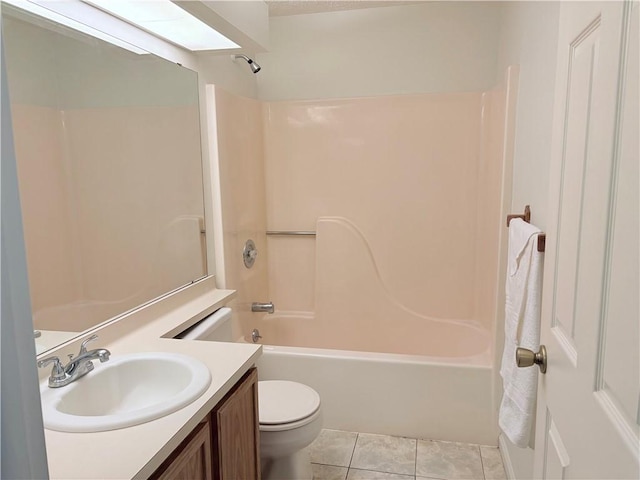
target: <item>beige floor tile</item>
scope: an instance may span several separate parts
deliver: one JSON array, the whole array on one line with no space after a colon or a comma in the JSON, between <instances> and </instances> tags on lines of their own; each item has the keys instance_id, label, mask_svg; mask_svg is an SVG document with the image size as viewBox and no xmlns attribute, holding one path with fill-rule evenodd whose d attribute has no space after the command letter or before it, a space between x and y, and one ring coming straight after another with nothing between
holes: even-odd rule
<instances>
[{"instance_id":1,"label":"beige floor tile","mask_svg":"<svg viewBox=\"0 0 640 480\"><path fill-rule=\"evenodd\" d=\"M390 473L365 470L353 469L349 469L347 480L415 480L415 477L411 475L405 475Z\"/></svg>"},{"instance_id":2,"label":"beige floor tile","mask_svg":"<svg viewBox=\"0 0 640 480\"><path fill-rule=\"evenodd\" d=\"M412 439L382 435L366 434L360 433L358 437L353 457L350 468L408 475L415 476L416 440Z\"/></svg>"},{"instance_id":3,"label":"beige floor tile","mask_svg":"<svg viewBox=\"0 0 640 480\"><path fill-rule=\"evenodd\" d=\"M502 459L499 449L496 447L480 446L480 449L484 472L485 478L487 480L506 480L507 478Z\"/></svg>"},{"instance_id":4,"label":"beige floor tile","mask_svg":"<svg viewBox=\"0 0 640 480\"><path fill-rule=\"evenodd\" d=\"M349 467L358 434L353 432L340 431L324 429L313 443L308 447L312 462L319 464L336 466Z\"/></svg>"},{"instance_id":5,"label":"beige floor tile","mask_svg":"<svg viewBox=\"0 0 640 480\"><path fill-rule=\"evenodd\" d=\"M450 480L480 480L484 479L479 446L457 443L419 440L417 448L416 475L431 478L440 478Z\"/></svg>"},{"instance_id":6,"label":"beige floor tile","mask_svg":"<svg viewBox=\"0 0 640 480\"><path fill-rule=\"evenodd\" d=\"M342 467L316 464L312 464L313 480L345 480L347 475L348 469L347 467Z\"/></svg>"}]
</instances>

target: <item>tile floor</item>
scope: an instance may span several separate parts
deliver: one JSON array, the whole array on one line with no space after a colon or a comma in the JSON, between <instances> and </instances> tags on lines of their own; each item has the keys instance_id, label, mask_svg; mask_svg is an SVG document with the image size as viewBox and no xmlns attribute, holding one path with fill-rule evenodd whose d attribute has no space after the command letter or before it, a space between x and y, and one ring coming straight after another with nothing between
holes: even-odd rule
<instances>
[{"instance_id":1,"label":"tile floor","mask_svg":"<svg viewBox=\"0 0 640 480\"><path fill-rule=\"evenodd\" d=\"M424 479L465 480L507 480L498 448L478 445L435 441L324 429L309 449L313 468L314 480L420 480Z\"/></svg>"}]
</instances>

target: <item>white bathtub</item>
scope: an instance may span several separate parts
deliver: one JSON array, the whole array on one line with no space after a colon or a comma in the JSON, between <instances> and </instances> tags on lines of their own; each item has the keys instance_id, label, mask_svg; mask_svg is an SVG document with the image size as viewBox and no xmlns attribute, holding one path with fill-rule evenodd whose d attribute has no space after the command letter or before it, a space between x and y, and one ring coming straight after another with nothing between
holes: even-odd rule
<instances>
[{"instance_id":1,"label":"white bathtub","mask_svg":"<svg viewBox=\"0 0 640 480\"><path fill-rule=\"evenodd\" d=\"M424 438L495 445L497 441L497 422L493 410L491 356L488 333L474 326L453 326L443 324L442 329L458 331L458 337L448 336L449 346L440 349L433 340L425 343L436 346L438 351L447 351L447 356L383 353L313 347L313 315L290 314L270 315L254 322L253 328L258 328L263 336L263 355L258 363L260 380L284 379L302 382L311 386L321 394L326 428ZM328 346L330 336L319 336L319 347ZM343 344L347 341L340 335L336 335L336 344ZM414 348L421 343L412 339L406 343ZM277 346L272 344L283 343L290 346Z\"/></svg>"}]
</instances>

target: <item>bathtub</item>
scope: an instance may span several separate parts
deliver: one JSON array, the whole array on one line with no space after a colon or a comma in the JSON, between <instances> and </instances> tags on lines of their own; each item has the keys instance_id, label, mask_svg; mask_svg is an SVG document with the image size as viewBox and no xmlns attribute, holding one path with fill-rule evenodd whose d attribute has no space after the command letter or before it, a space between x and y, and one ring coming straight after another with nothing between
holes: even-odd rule
<instances>
[{"instance_id":1,"label":"bathtub","mask_svg":"<svg viewBox=\"0 0 640 480\"><path fill-rule=\"evenodd\" d=\"M497 422L493 409L491 356L489 333L474 324L435 322L428 336L411 335L412 331L402 331L397 335L380 339L365 332L353 339L335 329L330 333L322 333L322 328L311 313L289 312L257 317L248 330L258 328L262 337L263 355L257 364L260 380L282 379L302 382L311 386L321 395L326 428L420 438L495 445L497 440ZM250 334L243 337L250 341Z\"/></svg>"}]
</instances>

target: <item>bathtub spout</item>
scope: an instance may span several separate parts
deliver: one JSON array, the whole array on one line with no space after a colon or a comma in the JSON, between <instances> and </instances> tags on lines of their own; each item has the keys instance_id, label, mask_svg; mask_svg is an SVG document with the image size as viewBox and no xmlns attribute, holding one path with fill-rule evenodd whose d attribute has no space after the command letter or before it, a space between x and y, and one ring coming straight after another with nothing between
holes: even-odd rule
<instances>
[{"instance_id":1,"label":"bathtub spout","mask_svg":"<svg viewBox=\"0 0 640 480\"><path fill-rule=\"evenodd\" d=\"M272 302L263 303L257 302L253 302L251 307L251 311L254 312L265 312L269 314L273 314L275 310Z\"/></svg>"}]
</instances>

